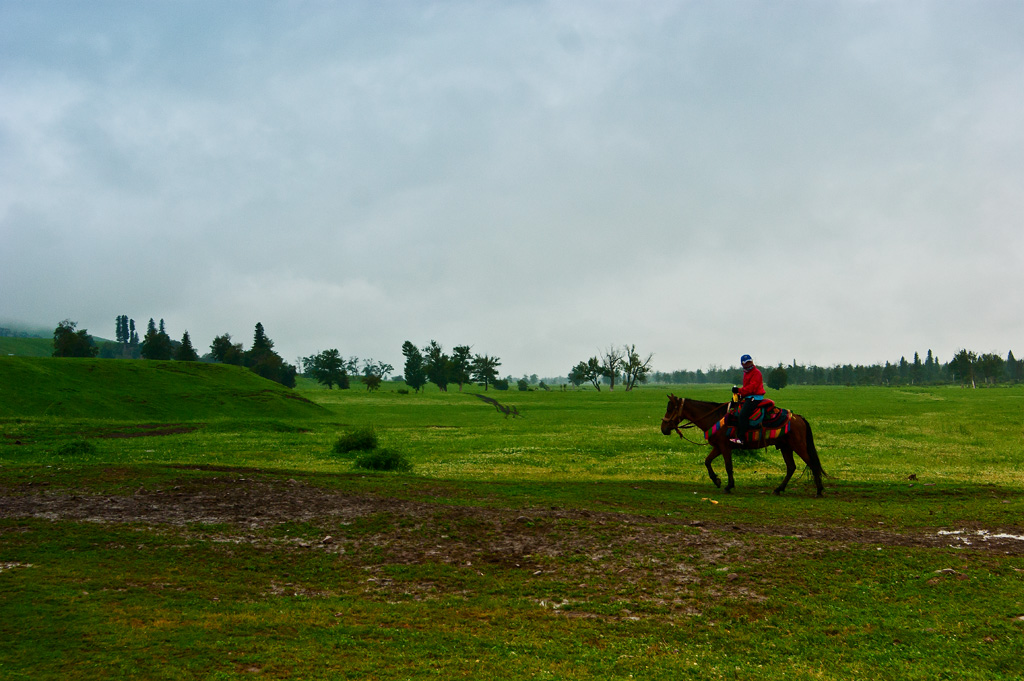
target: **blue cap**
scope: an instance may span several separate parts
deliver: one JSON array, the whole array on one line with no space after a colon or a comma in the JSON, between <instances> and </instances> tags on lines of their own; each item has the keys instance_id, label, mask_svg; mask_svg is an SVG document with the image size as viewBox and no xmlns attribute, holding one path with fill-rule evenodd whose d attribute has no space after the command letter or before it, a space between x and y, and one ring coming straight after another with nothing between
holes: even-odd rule
<instances>
[{"instance_id":1,"label":"blue cap","mask_svg":"<svg viewBox=\"0 0 1024 681\"><path fill-rule=\"evenodd\" d=\"M752 357L748 354L743 354L745 355L742 355L740 360L742 365L743 364L752 361Z\"/></svg>"}]
</instances>

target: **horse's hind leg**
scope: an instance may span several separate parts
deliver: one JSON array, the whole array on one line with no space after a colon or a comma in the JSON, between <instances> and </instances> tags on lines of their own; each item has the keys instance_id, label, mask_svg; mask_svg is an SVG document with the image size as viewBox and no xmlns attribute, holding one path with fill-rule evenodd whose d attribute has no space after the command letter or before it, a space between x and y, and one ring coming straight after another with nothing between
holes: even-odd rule
<instances>
[{"instance_id":1,"label":"horse's hind leg","mask_svg":"<svg viewBox=\"0 0 1024 681\"><path fill-rule=\"evenodd\" d=\"M812 462L811 458L804 449L797 449L796 452L811 470L816 486L816 497L824 497L824 489L821 477L820 470Z\"/></svg>"},{"instance_id":2,"label":"horse's hind leg","mask_svg":"<svg viewBox=\"0 0 1024 681\"><path fill-rule=\"evenodd\" d=\"M713 460L719 456L719 452L717 449L713 449L711 453L705 458L705 463L710 479L717 487L721 487L721 481L714 471L711 464Z\"/></svg>"},{"instance_id":3,"label":"horse's hind leg","mask_svg":"<svg viewBox=\"0 0 1024 681\"><path fill-rule=\"evenodd\" d=\"M786 474L783 480L774 491L774 494L779 495L785 490L789 482L795 471L795 461L793 455L793 449L787 446L779 447L786 465Z\"/></svg>"}]
</instances>

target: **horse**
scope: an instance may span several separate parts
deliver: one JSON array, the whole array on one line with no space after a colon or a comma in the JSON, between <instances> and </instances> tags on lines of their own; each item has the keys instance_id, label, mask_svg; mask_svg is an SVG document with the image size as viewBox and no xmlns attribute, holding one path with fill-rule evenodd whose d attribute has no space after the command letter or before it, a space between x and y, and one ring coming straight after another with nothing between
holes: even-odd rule
<instances>
[{"instance_id":1,"label":"horse","mask_svg":"<svg viewBox=\"0 0 1024 681\"><path fill-rule=\"evenodd\" d=\"M744 447L729 440L727 428L722 428L709 434L709 430L726 414L729 404L686 399L670 394L667 408L661 424L661 431L665 436L675 432L682 438L681 428L697 427L704 431L708 443L713 449L704 461L711 480L717 487L721 487L721 481L712 467L712 461L720 455L724 458L728 481L724 491L729 494L735 487L732 464L732 449L737 448L760 448L773 445L781 452L787 468L785 477L773 493L777 495L782 494L795 471L794 451L811 468L819 498L825 495L821 477L825 474L815 447L811 427L805 418L795 413L791 414L789 430L775 437L753 442L750 447ZM679 424L688 420L688 426Z\"/></svg>"}]
</instances>

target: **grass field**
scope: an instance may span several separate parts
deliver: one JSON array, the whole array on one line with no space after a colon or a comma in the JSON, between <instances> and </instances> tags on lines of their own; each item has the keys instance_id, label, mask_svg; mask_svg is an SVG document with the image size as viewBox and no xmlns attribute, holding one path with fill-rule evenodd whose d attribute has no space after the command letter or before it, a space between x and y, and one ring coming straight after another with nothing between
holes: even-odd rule
<instances>
[{"instance_id":1,"label":"grass field","mask_svg":"<svg viewBox=\"0 0 1024 681\"><path fill-rule=\"evenodd\" d=\"M0 358L0 679L188 678L804 679L895 678L1017 679L1024 673L1024 388L788 388L771 396L810 420L826 472L826 498L816 500L809 474L798 475L781 498L770 494L785 470L775 449L736 457L736 492L726 496L706 479L704 447L659 433L669 387L621 391L488 392L524 415L510 420L468 392L329 391L304 381L290 394L234 368L135 362ZM414 465L410 473L369 473L331 450L341 433L372 426L382 446L400 452ZM699 399L726 399L727 386L675 386L675 393Z\"/></svg>"}]
</instances>

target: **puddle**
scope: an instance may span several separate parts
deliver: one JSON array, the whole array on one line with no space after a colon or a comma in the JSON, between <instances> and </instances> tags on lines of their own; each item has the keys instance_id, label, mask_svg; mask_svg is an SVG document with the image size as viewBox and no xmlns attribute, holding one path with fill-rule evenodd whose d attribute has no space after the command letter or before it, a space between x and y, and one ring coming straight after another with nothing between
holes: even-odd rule
<instances>
[{"instance_id":1,"label":"puddle","mask_svg":"<svg viewBox=\"0 0 1024 681\"><path fill-rule=\"evenodd\" d=\"M940 530L937 534L940 536L945 536L957 539L964 545L972 545L973 541L985 542L992 540L1014 540L1024 542L1024 536L1005 533L993 533L987 530L977 530L973 531L963 530L950 531Z\"/></svg>"}]
</instances>

